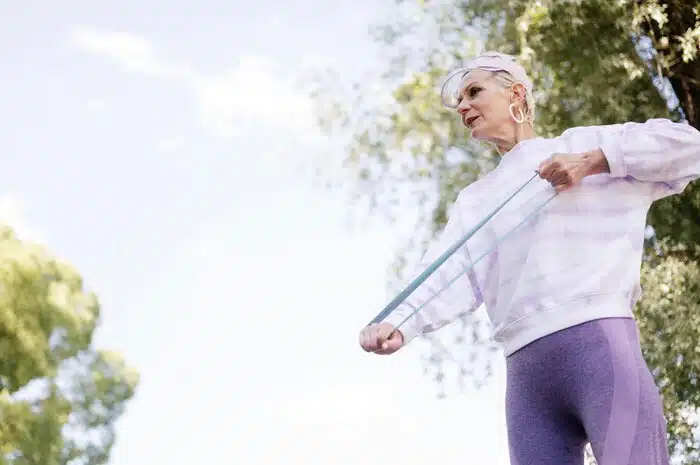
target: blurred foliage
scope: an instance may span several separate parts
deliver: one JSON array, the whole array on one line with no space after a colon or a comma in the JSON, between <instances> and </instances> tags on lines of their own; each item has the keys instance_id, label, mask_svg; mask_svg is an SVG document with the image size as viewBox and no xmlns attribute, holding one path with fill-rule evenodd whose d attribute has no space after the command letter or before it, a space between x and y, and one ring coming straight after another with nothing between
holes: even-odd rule
<instances>
[{"instance_id":1,"label":"blurred foliage","mask_svg":"<svg viewBox=\"0 0 700 465\"><path fill-rule=\"evenodd\" d=\"M395 263L399 275L410 258L409 250L419 250L443 226L458 192L494 167L497 156L493 150L470 139L455 114L440 106L438 91L446 74L483 48L515 54L534 79L537 108L536 131L549 137L573 126L616 123L662 117L686 121L700 129L700 7L697 2L649 0L467 0L452 2L398 0L390 20L374 29L374 36L385 52L387 67L376 82L370 79L354 84L349 92L339 92L341 76L335 74L317 81L314 92L321 126L338 139L348 138L344 165L355 181L358 194L372 198L372 205L391 216L400 211L421 211L415 233ZM700 365L700 281L698 248L700 244L700 182L694 182L682 194L654 203L648 219L655 232L642 272L645 293L636 309L646 358L661 387L667 411L670 448L685 464L698 463L697 415L700 402L696 379ZM431 335L426 365L434 371L435 379L444 387L448 364L457 361L459 382L465 377L479 379L478 373L489 373L489 354L494 348L483 319L471 315L438 336ZM455 360L455 353L467 355Z\"/></svg>"},{"instance_id":2,"label":"blurred foliage","mask_svg":"<svg viewBox=\"0 0 700 465\"><path fill-rule=\"evenodd\" d=\"M134 393L139 377L133 369L129 368L118 354L92 348L92 337L99 320L100 308L96 295L85 290L81 276L69 265L56 259L42 247L21 241L10 228L0 225L0 380L2 387L0 396L0 463L23 465L94 465L106 463L114 440L115 423Z\"/></svg>"},{"instance_id":3,"label":"blurred foliage","mask_svg":"<svg viewBox=\"0 0 700 465\"><path fill-rule=\"evenodd\" d=\"M698 438L698 421L697 414L700 403L700 351L698 347L700 328L700 243L690 244L674 243L672 239L666 238L659 242L660 253L652 255L643 263L642 274L643 297L636 308L644 357L651 368L664 399L671 450L684 457L683 463L700 463L700 442Z\"/></svg>"}]
</instances>

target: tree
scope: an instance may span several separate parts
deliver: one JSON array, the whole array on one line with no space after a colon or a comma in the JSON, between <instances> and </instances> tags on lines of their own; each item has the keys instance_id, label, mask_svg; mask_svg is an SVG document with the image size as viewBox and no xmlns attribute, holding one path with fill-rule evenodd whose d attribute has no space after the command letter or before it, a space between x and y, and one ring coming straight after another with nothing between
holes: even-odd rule
<instances>
[{"instance_id":1,"label":"tree","mask_svg":"<svg viewBox=\"0 0 700 465\"><path fill-rule=\"evenodd\" d=\"M394 208L418 204L423 212L416 235L405 250L417 250L443 226L458 191L492 168L497 158L493 151L470 140L454 114L441 107L437 93L443 78L480 47L517 55L534 80L538 107L536 129L541 135L553 136L572 126L646 120L653 117L683 118L700 128L700 8L687 1L627 0L612 2L605 0L464 0L447 4L425 0L416 2L397 1L396 16L376 30L376 39L385 45L391 60L378 86L365 81L352 96L328 92L340 88L337 76L327 89L322 79L315 91L322 126L337 137L349 135L346 166L359 182L357 192L371 197L375 205L392 214ZM645 294L635 310L641 329L645 356L661 387L668 414L670 449L687 463L700 463L696 421L689 413L696 414L700 405L696 386L700 355L694 348L700 337L700 323L690 316L700 314L700 290L696 287L700 238L700 186L696 181L682 194L659 201L652 208L648 220L654 231L643 271ZM436 378L444 386L451 347L458 343L467 357L459 361L458 379L485 371L475 363L488 363L487 351L493 349L479 317L469 317L446 334L430 338L428 366L436 371ZM396 262L399 271L412 259L405 253Z\"/></svg>"},{"instance_id":2,"label":"tree","mask_svg":"<svg viewBox=\"0 0 700 465\"><path fill-rule=\"evenodd\" d=\"M23 465L94 465L106 463L114 440L114 426L138 384L138 374L126 365L118 354L92 348L92 337L99 320L100 310L97 296L85 290L81 276L68 264L57 259L40 246L23 242L6 226L0 229L0 377L3 389L0 395L0 463Z\"/></svg>"}]
</instances>

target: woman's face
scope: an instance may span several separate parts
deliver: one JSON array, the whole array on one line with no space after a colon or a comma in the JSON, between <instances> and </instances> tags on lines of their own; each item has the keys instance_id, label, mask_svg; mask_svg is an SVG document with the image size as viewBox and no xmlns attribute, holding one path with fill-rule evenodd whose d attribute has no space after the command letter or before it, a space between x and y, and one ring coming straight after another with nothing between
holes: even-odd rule
<instances>
[{"instance_id":1,"label":"woman's face","mask_svg":"<svg viewBox=\"0 0 700 465\"><path fill-rule=\"evenodd\" d=\"M473 70L463 79L457 110L460 114L464 125L470 129L472 137L478 140L494 141L500 139L512 130L514 122L510 115L509 107L515 96L513 91L502 87L493 77L491 73L481 70Z\"/></svg>"}]
</instances>

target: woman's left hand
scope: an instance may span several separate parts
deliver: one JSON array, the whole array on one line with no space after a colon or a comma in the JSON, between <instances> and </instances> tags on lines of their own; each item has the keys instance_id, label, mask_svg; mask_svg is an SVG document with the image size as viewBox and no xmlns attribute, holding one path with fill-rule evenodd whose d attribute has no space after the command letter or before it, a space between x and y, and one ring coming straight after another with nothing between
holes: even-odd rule
<instances>
[{"instance_id":1,"label":"woman's left hand","mask_svg":"<svg viewBox=\"0 0 700 465\"><path fill-rule=\"evenodd\" d=\"M574 154L555 154L540 164L539 169L540 178L547 180L554 187L557 192L561 192L575 186L585 177L590 175L603 173L609 171L607 160L601 150Z\"/></svg>"}]
</instances>

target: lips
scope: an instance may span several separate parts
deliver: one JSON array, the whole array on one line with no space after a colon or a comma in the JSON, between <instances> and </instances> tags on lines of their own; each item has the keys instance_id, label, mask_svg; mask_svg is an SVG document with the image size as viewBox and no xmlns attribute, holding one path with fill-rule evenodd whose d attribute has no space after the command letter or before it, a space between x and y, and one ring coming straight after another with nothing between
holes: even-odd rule
<instances>
[{"instance_id":1,"label":"lips","mask_svg":"<svg viewBox=\"0 0 700 465\"><path fill-rule=\"evenodd\" d=\"M466 126L471 128L475 120L479 118L479 116L471 116L473 117L464 118L464 123Z\"/></svg>"}]
</instances>

